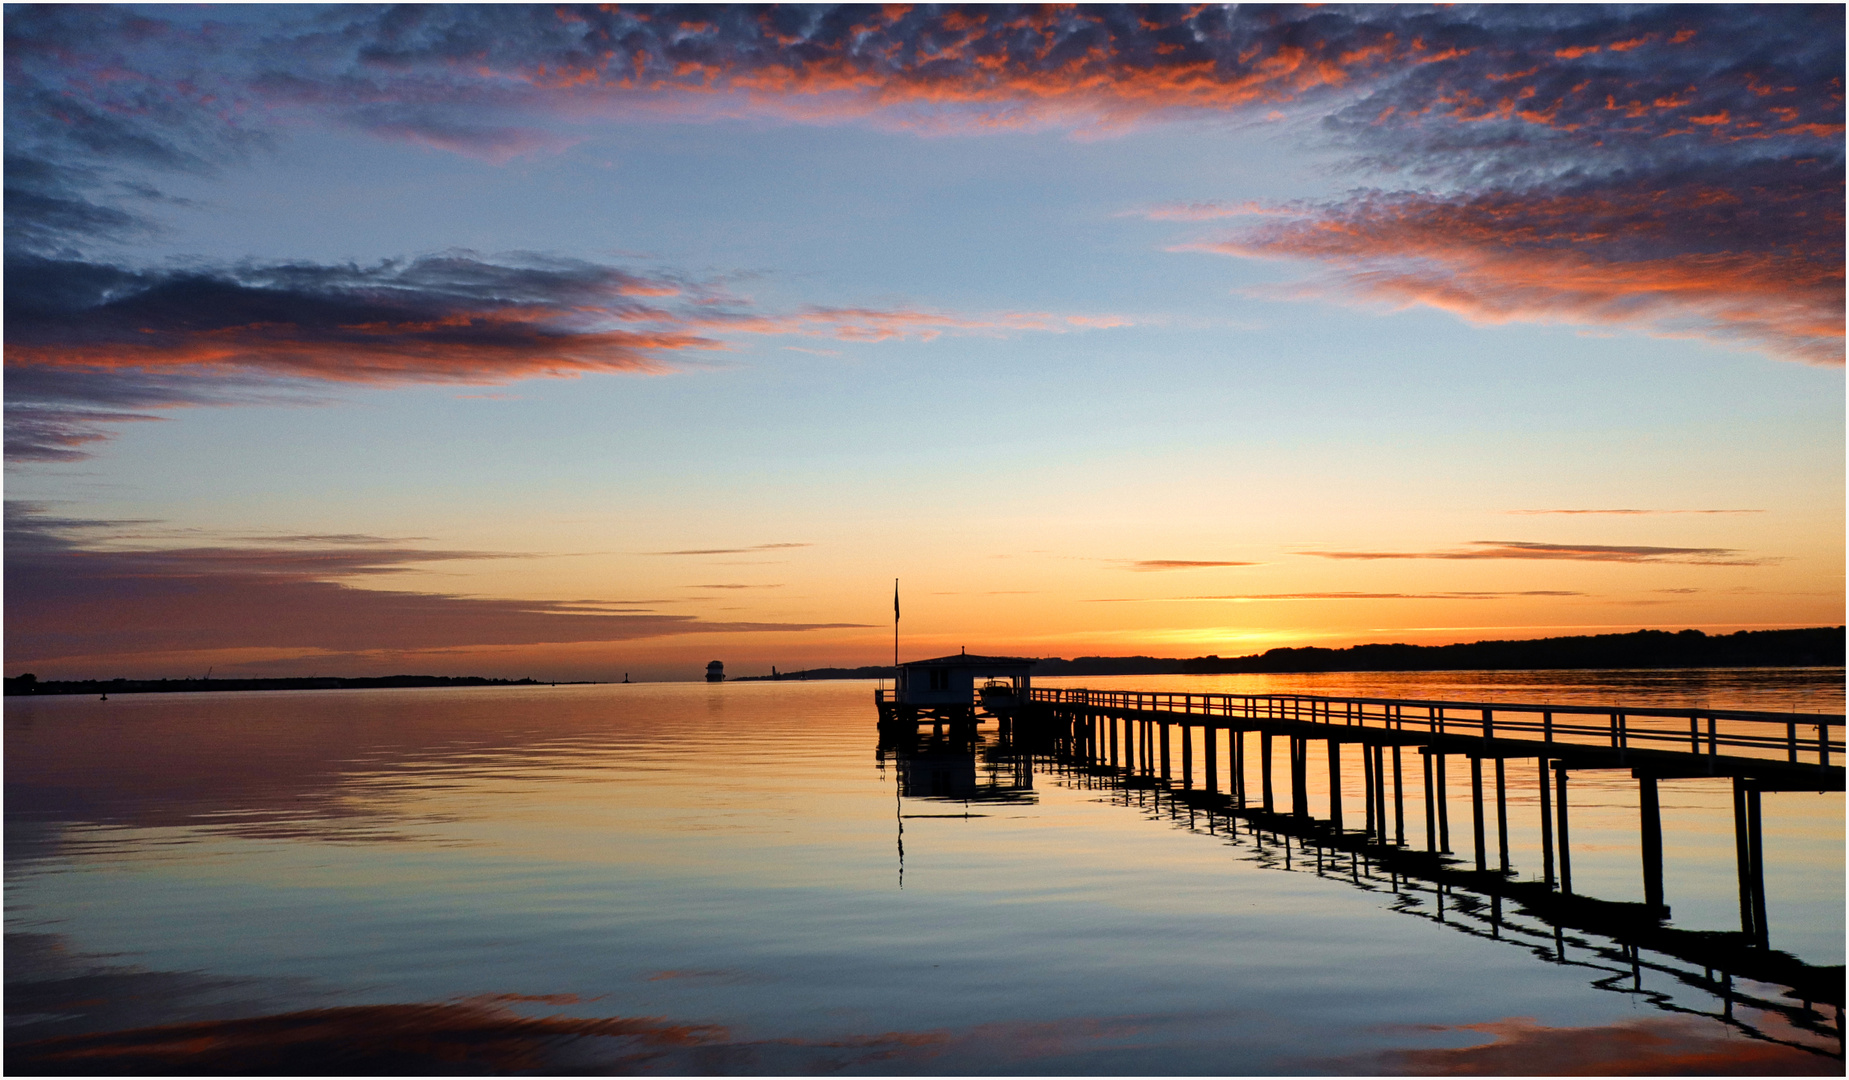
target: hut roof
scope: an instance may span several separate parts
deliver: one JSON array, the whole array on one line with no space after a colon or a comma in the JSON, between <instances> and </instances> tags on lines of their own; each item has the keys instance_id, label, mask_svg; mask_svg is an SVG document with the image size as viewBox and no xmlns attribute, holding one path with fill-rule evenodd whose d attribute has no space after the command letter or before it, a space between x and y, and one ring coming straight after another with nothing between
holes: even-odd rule
<instances>
[{"instance_id":1,"label":"hut roof","mask_svg":"<svg viewBox=\"0 0 1849 1080\"><path fill-rule=\"evenodd\" d=\"M1031 666L1037 662L1035 658L988 656L972 654L956 654L949 656L906 662L899 666L907 668L920 667L991 667L1014 666L1026 667Z\"/></svg>"}]
</instances>

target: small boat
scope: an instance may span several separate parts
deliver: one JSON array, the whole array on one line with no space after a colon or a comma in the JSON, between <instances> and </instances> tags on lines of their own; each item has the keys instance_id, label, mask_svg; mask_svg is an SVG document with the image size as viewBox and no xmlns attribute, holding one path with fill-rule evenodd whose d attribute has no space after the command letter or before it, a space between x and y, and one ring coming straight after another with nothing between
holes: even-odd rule
<instances>
[{"instance_id":1,"label":"small boat","mask_svg":"<svg viewBox=\"0 0 1849 1080\"><path fill-rule=\"evenodd\" d=\"M979 697L982 708L992 715L1000 716L1004 713L1012 713L1018 707L1018 699L1015 687L1010 681L989 677L979 688Z\"/></svg>"}]
</instances>

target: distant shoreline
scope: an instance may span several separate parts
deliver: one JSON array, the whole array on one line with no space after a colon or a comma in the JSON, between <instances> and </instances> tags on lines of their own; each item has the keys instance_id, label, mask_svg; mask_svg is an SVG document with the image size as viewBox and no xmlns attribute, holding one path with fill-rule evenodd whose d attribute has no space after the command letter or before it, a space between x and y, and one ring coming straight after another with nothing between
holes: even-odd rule
<instances>
[{"instance_id":1,"label":"distant shoreline","mask_svg":"<svg viewBox=\"0 0 1849 1080\"><path fill-rule=\"evenodd\" d=\"M1174 675L1179 674L1283 674L1384 671L1448 671L1767 667L1840 667L1845 663L1845 628L1840 626L1785 630L1747 631L1711 636L1697 630L1670 631L1646 630L1627 633L1518 640L1493 640L1437 646L1398 644L1365 644L1342 649L1280 648L1245 657L1222 658L1216 655L1195 658L1117 657L1041 658L1034 664L1034 676ZM738 678L730 681L767 681L893 678L891 664L852 668L826 668Z\"/></svg>"},{"instance_id":2,"label":"distant shoreline","mask_svg":"<svg viewBox=\"0 0 1849 1080\"><path fill-rule=\"evenodd\" d=\"M4 679L5 696L54 696L78 694L212 692L487 686L534 686L557 685L562 683L526 678L516 680L470 676L458 677L404 675L347 678L335 677L307 677L199 679L38 680L27 675ZM597 681L562 682L566 685L590 685Z\"/></svg>"},{"instance_id":3,"label":"distant shoreline","mask_svg":"<svg viewBox=\"0 0 1849 1080\"><path fill-rule=\"evenodd\" d=\"M1116 657L1040 658L1032 673L1041 677L1203 674L1300 674L1344 672L1841 667L1846 663L1844 626L1784 630L1750 631L1711 636L1697 630L1637 632L1519 640L1493 640L1437 646L1366 644L1342 649L1280 648L1244 657L1163 658L1144 656ZM25 675L4 679L5 696L493 686L600 685L609 680L566 681L407 675L350 678L140 679L42 680ZM851 668L822 668L728 679L732 682L891 679L895 671L889 664Z\"/></svg>"}]
</instances>

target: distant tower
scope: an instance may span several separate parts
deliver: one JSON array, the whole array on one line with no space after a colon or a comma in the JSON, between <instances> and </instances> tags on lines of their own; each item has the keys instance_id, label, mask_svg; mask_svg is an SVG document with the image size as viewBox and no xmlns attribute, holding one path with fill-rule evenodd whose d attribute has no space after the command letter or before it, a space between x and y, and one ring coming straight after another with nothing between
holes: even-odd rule
<instances>
[{"instance_id":1,"label":"distant tower","mask_svg":"<svg viewBox=\"0 0 1849 1080\"><path fill-rule=\"evenodd\" d=\"M722 661L714 660L707 665L706 674L706 680L710 682L723 682L725 678Z\"/></svg>"}]
</instances>

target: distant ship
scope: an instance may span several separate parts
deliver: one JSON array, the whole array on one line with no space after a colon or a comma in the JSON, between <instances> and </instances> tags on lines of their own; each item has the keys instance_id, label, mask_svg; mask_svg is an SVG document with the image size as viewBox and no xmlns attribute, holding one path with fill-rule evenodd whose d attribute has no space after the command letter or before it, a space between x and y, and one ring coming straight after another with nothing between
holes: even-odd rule
<instances>
[{"instance_id":1,"label":"distant ship","mask_svg":"<svg viewBox=\"0 0 1849 1080\"><path fill-rule=\"evenodd\" d=\"M722 682L725 678L722 661L713 660L707 666L705 679L709 682Z\"/></svg>"}]
</instances>

